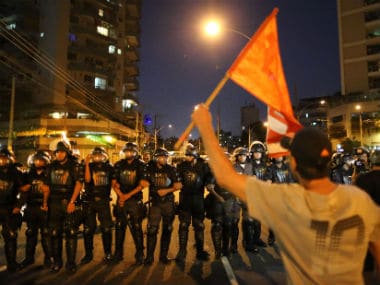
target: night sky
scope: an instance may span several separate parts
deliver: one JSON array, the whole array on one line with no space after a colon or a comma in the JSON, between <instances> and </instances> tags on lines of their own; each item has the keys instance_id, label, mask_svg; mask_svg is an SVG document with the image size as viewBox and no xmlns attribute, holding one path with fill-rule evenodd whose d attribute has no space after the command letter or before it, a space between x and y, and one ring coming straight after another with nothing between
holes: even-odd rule
<instances>
[{"instance_id":1,"label":"night sky","mask_svg":"<svg viewBox=\"0 0 380 285\"><path fill-rule=\"evenodd\" d=\"M203 34L202 25L205 19L212 17L222 19L225 27L234 29L251 36L274 7L279 7L277 19L281 53L285 74L293 105L299 98L331 95L340 90L338 35L336 0L288 0L284 1L254 0L145 0L142 7L140 61L140 89L138 93L141 112L157 117L157 126L162 128L161 133L162 137L179 136L189 123L191 111L196 104L205 100L216 86L246 43L246 39L230 31L226 31L217 38L209 38ZM251 95L229 80L211 107L214 119L219 109L222 129L240 136L240 107L252 103L258 104L262 120L266 120L266 107L261 104ZM193 130L192 137L198 137L197 133ZM172 124L174 128L168 129L167 124Z\"/></svg>"}]
</instances>

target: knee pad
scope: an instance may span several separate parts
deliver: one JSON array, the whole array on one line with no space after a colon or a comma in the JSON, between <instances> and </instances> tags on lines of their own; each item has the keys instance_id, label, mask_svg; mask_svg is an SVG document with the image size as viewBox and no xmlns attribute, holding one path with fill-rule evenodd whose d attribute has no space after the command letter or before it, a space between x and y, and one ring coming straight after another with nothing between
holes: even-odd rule
<instances>
[{"instance_id":1,"label":"knee pad","mask_svg":"<svg viewBox=\"0 0 380 285\"><path fill-rule=\"evenodd\" d=\"M204 224L201 220L195 219L193 221L193 226L196 231L203 231L205 227Z\"/></svg>"},{"instance_id":2,"label":"knee pad","mask_svg":"<svg viewBox=\"0 0 380 285\"><path fill-rule=\"evenodd\" d=\"M189 224L190 223L184 222L180 222L179 226L179 230L188 230Z\"/></svg>"},{"instance_id":3,"label":"knee pad","mask_svg":"<svg viewBox=\"0 0 380 285\"><path fill-rule=\"evenodd\" d=\"M95 231L96 230L89 227L84 227L83 234L86 235L94 235Z\"/></svg>"},{"instance_id":4,"label":"knee pad","mask_svg":"<svg viewBox=\"0 0 380 285\"><path fill-rule=\"evenodd\" d=\"M106 228L102 228L101 230L103 234L107 234L112 232L112 228L110 227L104 227Z\"/></svg>"},{"instance_id":5,"label":"knee pad","mask_svg":"<svg viewBox=\"0 0 380 285\"><path fill-rule=\"evenodd\" d=\"M66 238L73 238L77 237L77 230L74 228L68 228L70 229L66 229L65 234L66 234Z\"/></svg>"},{"instance_id":6,"label":"knee pad","mask_svg":"<svg viewBox=\"0 0 380 285\"><path fill-rule=\"evenodd\" d=\"M26 232L25 230L25 234L28 238L29 237L36 235L37 231L36 230L31 228L27 228Z\"/></svg>"},{"instance_id":7,"label":"knee pad","mask_svg":"<svg viewBox=\"0 0 380 285\"><path fill-rule=\"evenodd\" d=\"M62 236L62 231L59 229L53 228L55 229L51 229L50 234L52 238L57 238Z\"/></svg>"},{"instance_id":8,"label":"knee pad","mask_svg":"<svg viewBox=\"0 0 380 285\"><path fill-rule=\"evenodd\" d=\"M147 234L150 235L156 235L158 232L158 226L156 226L148 225L147 230Z\"/></svg>"}]
</instances>

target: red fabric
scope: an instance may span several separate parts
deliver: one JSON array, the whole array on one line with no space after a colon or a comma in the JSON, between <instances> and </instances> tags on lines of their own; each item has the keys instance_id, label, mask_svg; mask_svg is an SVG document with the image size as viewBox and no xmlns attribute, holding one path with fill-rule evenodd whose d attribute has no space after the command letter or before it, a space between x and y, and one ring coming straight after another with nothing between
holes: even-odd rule
<instances>
[{"instance_id":1,"label":"red fabric","mask_svg":"<svg viewBox=\"0 0 380 285\"><path fill-rule=\"evenodd\" d=\"M302 127L298 121L294 116L286 81L283 70L278 41L276 14L279 11L275 8L272 13L263 23L258 30L245 47L227 72L228 77L243 88L263 102L271 109L275 110L283 116L282 120L287 126L287 131L283 134L275 135L269 124L267 137L270 142L279 141L283 135L289 133L294 133Z\"/></svg>"}]
</instances>

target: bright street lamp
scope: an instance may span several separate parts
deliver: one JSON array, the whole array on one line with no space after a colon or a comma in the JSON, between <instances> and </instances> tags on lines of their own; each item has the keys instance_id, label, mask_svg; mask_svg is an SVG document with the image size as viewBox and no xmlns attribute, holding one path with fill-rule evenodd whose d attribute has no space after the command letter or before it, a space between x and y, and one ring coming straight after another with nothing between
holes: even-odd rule
<instances>
[{"instance_id":1,"label":"bright street lamp","mask_svg":"<svg viewBox=\"0 0 380 285\"><path fill-rule=\"evenodd\" d=\"M217 36L224 30L233 32L243 37L249 41L251 38L247 35L237 30L230 28L223 27L219 22L213 20L206 23L204 27L204 30L206 34L213 37Z\"/></svg>"}]
</instances>

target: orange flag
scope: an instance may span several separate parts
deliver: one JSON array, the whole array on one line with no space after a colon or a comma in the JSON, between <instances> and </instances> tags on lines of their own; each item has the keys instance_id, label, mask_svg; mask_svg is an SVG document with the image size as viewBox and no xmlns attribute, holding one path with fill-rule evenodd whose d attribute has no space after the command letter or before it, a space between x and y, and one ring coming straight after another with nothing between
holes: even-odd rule
<instances>
[{"instance_id":1,"label":"orange flag","mask_svg":"<svg viewBox=\"0 0 380 285\"><path fill-rule=\"evenodd\" d=\"M286 126L286 131L282 133L273 140L273 131L271 134L271 120L269 120L269 136L274 142L282 136L289 133L293 133L303 127L294 116L286 81L283 70L278 41L277 24L276 17L278 10L276 7L268 18L266 18L255 34L241 52L230 68L227 72L228 77L243 88L263 102L272 110L277 112L275 117L278 119L280 114L282 123Z\"/></svg>"}]
</instances>

